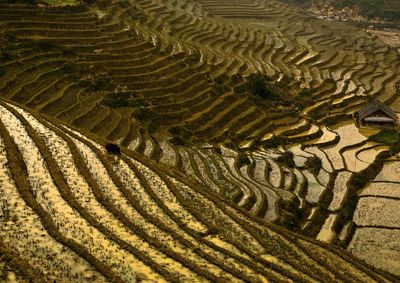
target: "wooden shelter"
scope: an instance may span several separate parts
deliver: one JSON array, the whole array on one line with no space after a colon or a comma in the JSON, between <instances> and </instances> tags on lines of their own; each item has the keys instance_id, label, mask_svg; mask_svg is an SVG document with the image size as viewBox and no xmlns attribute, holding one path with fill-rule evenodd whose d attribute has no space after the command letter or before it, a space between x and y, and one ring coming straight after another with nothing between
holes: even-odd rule
<instances>
[{"instance_id":1,"label":"wooden shelter","mask_svg":"<svg viewBox=\"0 0 400 283\"><path fill-rule=\"evenodd\" d=\"M370 103L358 111L354 113L354 117L356 121L358 127L366 127L387 128L396 128L398 123L398 118L396 113L391 109L380 101L377 100Z\"/></svg>"}]
</instances>

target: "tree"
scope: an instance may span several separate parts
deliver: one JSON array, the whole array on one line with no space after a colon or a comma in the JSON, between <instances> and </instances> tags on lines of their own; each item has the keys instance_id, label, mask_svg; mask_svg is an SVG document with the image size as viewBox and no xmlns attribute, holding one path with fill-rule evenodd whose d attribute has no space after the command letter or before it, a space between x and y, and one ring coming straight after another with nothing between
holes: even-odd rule
<instances>
[{"instance_id":1,"label":"tree","mask_svg":"<svg viewBox=\"0 0 400 283\"><path fill-rule=\"evenodd\" d=\"M275 99L276 97L274 93L268 88L267 83L267 77L259 73L255 74L253 74L248 77L248 87L251 93L255 96L266 99Z\"/></svg>"}]
</instances>

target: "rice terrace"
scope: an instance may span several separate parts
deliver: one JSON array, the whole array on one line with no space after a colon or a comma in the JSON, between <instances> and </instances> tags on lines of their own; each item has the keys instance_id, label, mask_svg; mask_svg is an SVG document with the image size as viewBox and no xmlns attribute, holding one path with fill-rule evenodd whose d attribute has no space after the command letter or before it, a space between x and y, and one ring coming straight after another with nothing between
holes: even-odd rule
<instances>
[{"instance_id":1,"label":"rice terrace","mask_svg":"<svg viewBox=\"0 0 400 283\"><path fill-rule=\"evenodd\" d=\"M0 282L355 282L400 282L400 8L398 1L386 0L301 1L292 0L0 0ZM355 20L344 19L335 13L355 14Z\"/></svg>"}]
</instances>

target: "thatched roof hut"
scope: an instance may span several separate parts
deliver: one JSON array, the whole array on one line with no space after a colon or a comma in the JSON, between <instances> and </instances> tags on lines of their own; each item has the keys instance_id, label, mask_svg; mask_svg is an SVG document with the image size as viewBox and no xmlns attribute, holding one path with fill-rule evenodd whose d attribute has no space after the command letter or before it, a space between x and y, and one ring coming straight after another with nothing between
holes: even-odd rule
<instances>
[{"instance_id":1,"label":"thatched roof hut","mask_svg":"<svg viewBox=\"0 0 400 283\"><path fill-rule=\"evenodd\" d=\"M377 100L370 103L358 111L354 113L354 117L356 121L358 127L368 127L389 128L396 128L398 121L398 117L396 113L390 108L381 102Z\"/></svg>"}]
</instances>

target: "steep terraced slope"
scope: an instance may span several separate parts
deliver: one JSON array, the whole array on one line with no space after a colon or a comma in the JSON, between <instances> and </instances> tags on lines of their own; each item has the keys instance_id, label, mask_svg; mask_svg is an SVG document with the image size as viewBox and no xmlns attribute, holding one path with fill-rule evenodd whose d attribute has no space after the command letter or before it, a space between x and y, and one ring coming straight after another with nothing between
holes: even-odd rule
<instances>
[{"instance_id":1,"label":"steep terraced slope","mask_svg":"<svg viewBox=\"0 0 400 283\"><path fill-rule=\"evenodd\" d=\"M265 121L267 114L256 110L256 106L246 96L238 97L233 91L234 81L220 87L225 82L223 78L215 77L209 73L209 67L192 63L196 56L180 52L171 45L161 48L159 40L152 32L141 27L137 19L145 16L133 6L121 0L116 4L103 9L99 7L50 10L36 8L32 6L3 4L0 8L0 20L5 25L2 69L4 73L1 88L3 97L33 109L59 118L74 126L129 145L132 141L135 132L142 129L165 134L167 128L174 126L176 132L188 139L225 140L231 131L224 130L228 120L244 106L250 109L245 113L252 116L258 115ZM276 111L268 116L278 120L285 114ZM298 119L293 115L284 123L295 123ZM239 122L233 121L229 126L237 128ZM225 110L226 105L236 100L235 104ZM277 126L269 124L269 131ZM214 120L208 122L210 116L215 116ZM238 140L234 135L230 135L231 139ZM252 133L248 131L242 135L246 136ZM132 116L137 120L132 122ZM215 80L219 82L217 87Z\"/></svg>"},{"instance_id":2,"label":"steep terraced slope","mask_svg":"<svg viewBox=\"0 0 400 283\"><path fill-rule=\"evenodd\" d=\"M329 107L335 116L353 111L363 102L363 96L376 96L390 104L396 100L394 84L399 81L398 56L396 51L383 45L380 41L367 35L363 32L347 25L339 23L326 23L303 15L296 10L277 1L258 1L254 0L238 1L153 1L136 1L134 2L151 16L147 22L148 26L159 30L160 34L168 34L164 26L170 25L170 35L178 35L180 40L196 46L207 60L227 72L238 72L231 66L240 64L240 74L250 73L259 70L278 80L289 78L295 92L311 88L316 102L320 102L314 112L325 112L323 106ZM327 81L335 84L328 89ZM186 17L187 25L180 24Z\"/></svg>"},{"instance_id":3,"label":"steep terraced slope","mask_svg":"<svg viewBox=\"0 0 400 283\"><path fill-rule=\"evenodd\" d=\"M271 225L264 225L240 212L186 176L174 172L138 155L127 152L117 156L108 155L101 144L61 125L56 125L37 117L18 107L5 103L0 104L0 137L2 189L0 196L1 225L0 232L2 258L13 257L13 267L25 280L43 282L79 280L102 282L132 282L138 280L181 282L240 282L244 281L261 282L266 279L276 282L361 282L388 282L392 279L385 274L371 271L338 249L326 247Z\"/></svg>"},{"instance_id":4,"label":"steep terraced slope","mask_svg":"<svg viewBox=\"0 0 400 283\"><path fill-rule=\"evenodd\" d=\"M118 1L111 6L105 1L98 6L57 9L42 9L33 6L16 4L0 4L0 20L5 28L3 35L1 94L3 98L25 106L31 109L60 119L71 126L117 142L124 146L158 160L168 162L164 156L168 154L174 157L173 165L182 168L186 166L196 174L201 182L259 216L268 220L276 220L282 214L275 208L277 201L291 202L296 197L280 185L279 176L270 185L268 180L253 182L251 168L248 176L247 167L236 166L239 155L238 151L234 152L231 160L225 161L216 155L216 162L212 161L214 157L206 152L197 152L197 147L181 152L167 141L171 135L166 131L170 126L170 132L183 140L223 142L242 145L253 144L255 139L265 139L270 132L292 140L302 140L320 135L321 131L304 119L300 119L295 112L288 113L285 109L263 109L245 95L233 93L234 86L239 85L244 81L239 78L235 80L215 74L211 65L201 58L197 58L195 51L185 53L177 41L166 43L155 33L141 24L146 18L145 13L127 1ZM223 172L232 172L225 179L220 177ZM304 129L310 129L306 134L300 134ZM259 178L265 173L257 171ZM219 172L220 165L223 171Z\"/></svg>"},{"instance_id":5,"label":"steep terraced slope","mask_svg":"<svg viewBox=\"0 0 400 283\"><path fill-rule=\"evenodd\" d=\"M352 113L372 97L380 98L398 110L399 55L392 49L361 31L345 25L314 20L278 2L249 0L242 1L124 0L104 0L86 6L51 9L0 1L1 44L0 63L0 95L5 100L60 120L72 129L117 143L127 149L173 167L182 173L192 175L198 183L227 201L266 222L275 222L323 241L347 246L357 234L355 217L360 213L348 208L358 199L358 192L346 186L351 177L371 164L377 155L389 147L366 141L371 132L359 132L348 119ZM268 83L282 91L295 101L302 100L301 104L278 102L270 105L256 99L247 91L238 91L246 85L247 77L258 72L270 78ZM120 184L133 182L129 173L116 176ZM98 166L78 160L82 169ZM83 150L80 154L85 159L92 154ZM108 179L102 179L102 186L107 187ZM351 244L350 250L360 254ZM115 167L105 167L108 173ZM84 146L76 146L77 153ZM132 167L128 161L124 168ZM170 264L160 261L160 265Z\"/></svg>"},{"instance_id":6,"label":"steep terraced slope","mask_svg":"<svg viewBox=\"0 0 400 283\"><path fill-rule=\"evenodd\" d=\"M249 1L238 6L244 15L242 20L215 18L203 13L202 9L220 17L227 17L215 7L234 15L235 3L228 8L221 2L193 4L189 1L103 1L95 6L56 10L44 10L22 5L2 5L0 19L5 28L4 38L7 43L2 55L8 62L1 65L4 73L2 91L7 98L32 108L58 117L74 125L128 145L139 125L131 122L132 115L153 133L164 135L168 129L187 140L206 141L240 144L244 141L258 144L264 142L270 133L290 141L300 141L323 134L315 120L320 122L345 118L364 103L366 96L378 97L389 103L396 103L396 82L400 80L397 53L374 39L347 26L342 26L345 32L339 33L327 26L301 16L295 11L273 2L267 5ZM293 96L303 93L308 102L300 109L284 107L266 108L259 105L246 94L236 92L237 87L244 83L243 77L260 71ZM254 18L245 15L247 10L257 19L253 12L257 9L263 24L254 24ZM287 16L278 18L299 22L294 26L285 21L275 26L279 12ZM21 61L26 67L20 68Z\"/></svg>"}]
</instances>

